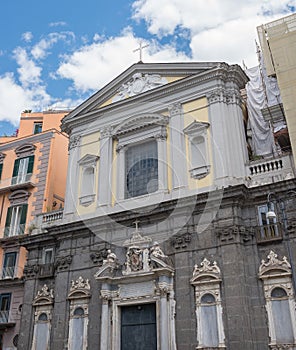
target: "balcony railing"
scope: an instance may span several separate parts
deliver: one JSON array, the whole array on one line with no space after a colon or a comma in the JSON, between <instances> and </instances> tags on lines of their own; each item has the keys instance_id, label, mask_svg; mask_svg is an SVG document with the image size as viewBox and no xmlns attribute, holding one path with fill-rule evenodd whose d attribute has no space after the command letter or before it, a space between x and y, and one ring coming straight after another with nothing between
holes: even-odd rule
<instances>
[{"instance_id":1,"label":"balcony railing","mask_svg":"<svg viewBox=\"0 0 296 350\"><path fill-rule=\"evenodd\" d=\"M26 174L24 174L16 176L11 178L7 178L2 180L0 180L0 190L13 187L24 184L31 184L31 186L35 186L34 185L36 178L34 174L30 173Z\"/></svg>"},{"instance_id":2,"label":"balcony railing","mask_svg":"<svg viewBox=\"0 0 296 350\"><path fill-rule=\"evenodd\" d=\"M0 311L0 323L8 323L9 319L9 310L7 311Z\"/></svg>"},{"instance_id":3,"label":"balcony railing","mask_svg":"<svg viewBox=\"0 0 296 350\"><path fill-rule=\"evenodd\" d=\"M274 224L266 225L256 227L256 237L257 243L264 243L274 241L278 241L283 239L283 232L281 224L277 223Z\"/></svg>"},{"instance_id":4,"label":"balcony railing","mask_svg":"<svg viewBox=\"0 0 296 350\"><path fill-rule=\"evenodd\" d=\"M36 215L36 219L34 220L33 225L35 227L34 230L32 230L31 234L39 234L43 232L48 227L57 224L62 221L63 217L63 209L60 209L55 211L44 213L43 213Z\"/></svg>"},{"instance_id":5,"label":"balcony railing","mask_svg":"<svg viewBox=\"0 0 296 350\"><path fill-rule=\"evenodd\" d=\"M1 279L9 279L18 278L22 277L23 273L23 269L24 268L15 266L13 267L3 267L2 272Z\"/></svg>"},{"instance_id":6,"label":"balcony railing","mask_svg":"<svg viewBox=\"0 0 296 350\"><path fill-rule=\"evenodd\" d=\"M287 154L280 157L269 159L263 160L265 159L250 162L248 167L249 183L251 187L272 183L295 177L293 163L291 154Z\"/></svg>"},{"instance_id":7,"label":"balcony railing","mask_svg":"<svg viewBox=\"0 0 296 350\"><path fill-rule=\"evenodd\" d=\"M59 210L54 211L47 213L43 213L42 216L42 224L46 224L54 222L62 219L63 215L63 209L61 209Z\"/></svg>"},{"instance_id":8,"label":"balcony railing","mask_svg":"<svg viewBox=\"0 0 296 350\"><path fill-rule=\"evenodd\" d=\"M24 224L18 224L20 225L11 226L7 226L1 230L3 233L2 237L6 238L11 237L22 235L25 233L26 225Z\"/></svg>"}]
</instances>

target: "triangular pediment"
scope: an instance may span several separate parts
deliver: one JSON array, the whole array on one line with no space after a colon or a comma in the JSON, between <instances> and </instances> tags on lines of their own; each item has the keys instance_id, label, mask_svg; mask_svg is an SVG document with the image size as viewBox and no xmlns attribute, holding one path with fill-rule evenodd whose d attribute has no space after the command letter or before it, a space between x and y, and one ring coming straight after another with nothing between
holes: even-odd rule
<instances>
[{"instance_id":1,"label":"triangular pediment","mask_svg":"<svg viewBox=\"0 0 296 350\"><path fill-rule=\"evenodd\" d=\"M104 108L123 103L128 100L139 96L143 96L152 91L162 91L173 84L183 81L192 76L197 76L214 69L218 67L220 63L212 62L209 63L205 62L190 62L186 63L153 63L149 64L143 63L138 63L131 66L126 70L75 109L71 112L63 119L62 124L63 129L67 131L67 125L84 115L89 115L104 109Z\"/></svg>"}]
</instances>

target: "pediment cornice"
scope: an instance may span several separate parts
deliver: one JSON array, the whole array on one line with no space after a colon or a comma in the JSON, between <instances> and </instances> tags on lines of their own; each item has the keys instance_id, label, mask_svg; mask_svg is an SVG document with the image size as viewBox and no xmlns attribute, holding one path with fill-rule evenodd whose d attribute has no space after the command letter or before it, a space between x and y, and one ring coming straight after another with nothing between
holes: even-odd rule
<instances>
[{"instance_id":1,"label":"pediment cornice","mask_svg":"<svg viewBox=\"0 0 296 350\"><path fill-rule=\"evenodd\" d=\"M170 94L180 92L196 85L202 85L210 81L215 79L235 82L239 88L243 88L248 79L245 74L238 65L231 66L225 63L178 63L174 64L137 64L132 66L95 94L79 106L65 117L62 122L62 127L63 131L70 133L73 128L82 126L86 117L89 124L102 115L112 110L115 113L117 109L121 109L126 105L130 106L134 103L145 102L145 100L158 99ZM156 88L104 106L101 105L115 95L122 84L126 81L132 78L133 74L141 72L159 74L162 76L174 76L178 75L183 78L173 82L162 85ZM204 90L204 95L208 91Z\"/></svg>"}]
</instances>

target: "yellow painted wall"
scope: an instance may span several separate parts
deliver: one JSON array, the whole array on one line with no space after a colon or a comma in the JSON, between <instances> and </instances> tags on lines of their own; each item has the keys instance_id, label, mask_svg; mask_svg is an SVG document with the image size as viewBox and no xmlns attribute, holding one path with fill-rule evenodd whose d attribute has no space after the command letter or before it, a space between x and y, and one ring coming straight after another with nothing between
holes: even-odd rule
<instances>
[{"instance_id":1,"label":"yellow painted wall","mask_svg":"<svg viewBox=\"0 0 296 350\"><path fill-rule=\"evenodd\" d=\"M195 121L202 122L209 122L208 107L208 103L206 97L195 100L182 104L184 115L184 128L185 128ZM186 149L187 165L188 183L189 189L194 189L206 187L212 185L213 182L212 169L210 169L210 173L204 178L200 179L193 179L190 175L189 171L190 163L189 140L186 134ZM211 141L210 126L207 131L208 145L208 149L209 163L212 164L212 154Z\"/></svg>"}]
</instances>

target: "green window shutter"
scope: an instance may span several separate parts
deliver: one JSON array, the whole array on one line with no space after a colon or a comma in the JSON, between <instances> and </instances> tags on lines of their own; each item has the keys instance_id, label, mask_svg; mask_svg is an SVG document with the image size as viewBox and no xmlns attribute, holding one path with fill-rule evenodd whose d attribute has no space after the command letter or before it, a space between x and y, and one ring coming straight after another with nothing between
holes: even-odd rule
<instances>
[{"instance_id":1,"label":"green window shutter","mask_svg":"<svg viewBox=\"0 0 296 350\"><path fill-rule=\"evenodd\" d=\"M9 207L7 210L7 214L6 219L5 227L9 227L11 222L12 211L13 207Z\"/></svg>"},{"instance_id":2,"label":"green window shutter","mask_svg":"<svg viewBox=\"0 0 296 350\"><path fill-rule=\"evenodd\" d=\"M34 159L34 155L30 156L29 157L28 167L27 174L29 174L33 173Z\"/></svg>"},{"instance_id":3,"label":"green window shutter","mask_svg":"<svg viewBox=\"0 0 296 350\"><path fill-rule=\"evenodd\" d=\"M14 177L18 175L18 174L20 159L16 159L14 165L13 174L12 176Z\"/></svg>"},{"instance_id":4,"label":"green window shutter","mask_svg":"<svg viewBox=\"0 0 296 350\"><path fill-rule=\"evenodd\" d=\"M1 179L2 171L3 167L3 163L1 163L0 166L0 181Z\"/></svg>"},{"instance_id":5,"label":"green window shutter","mask_svg":"<svg viewBox=\"0 0 296 350\"><path fill-rule=\"evenodd\" d=\"M26 223L27 211L28 206L29 205L25 204L23 205L22 206L21 210L20 225L21 225Z\"/></svg>"}]
</instances>

